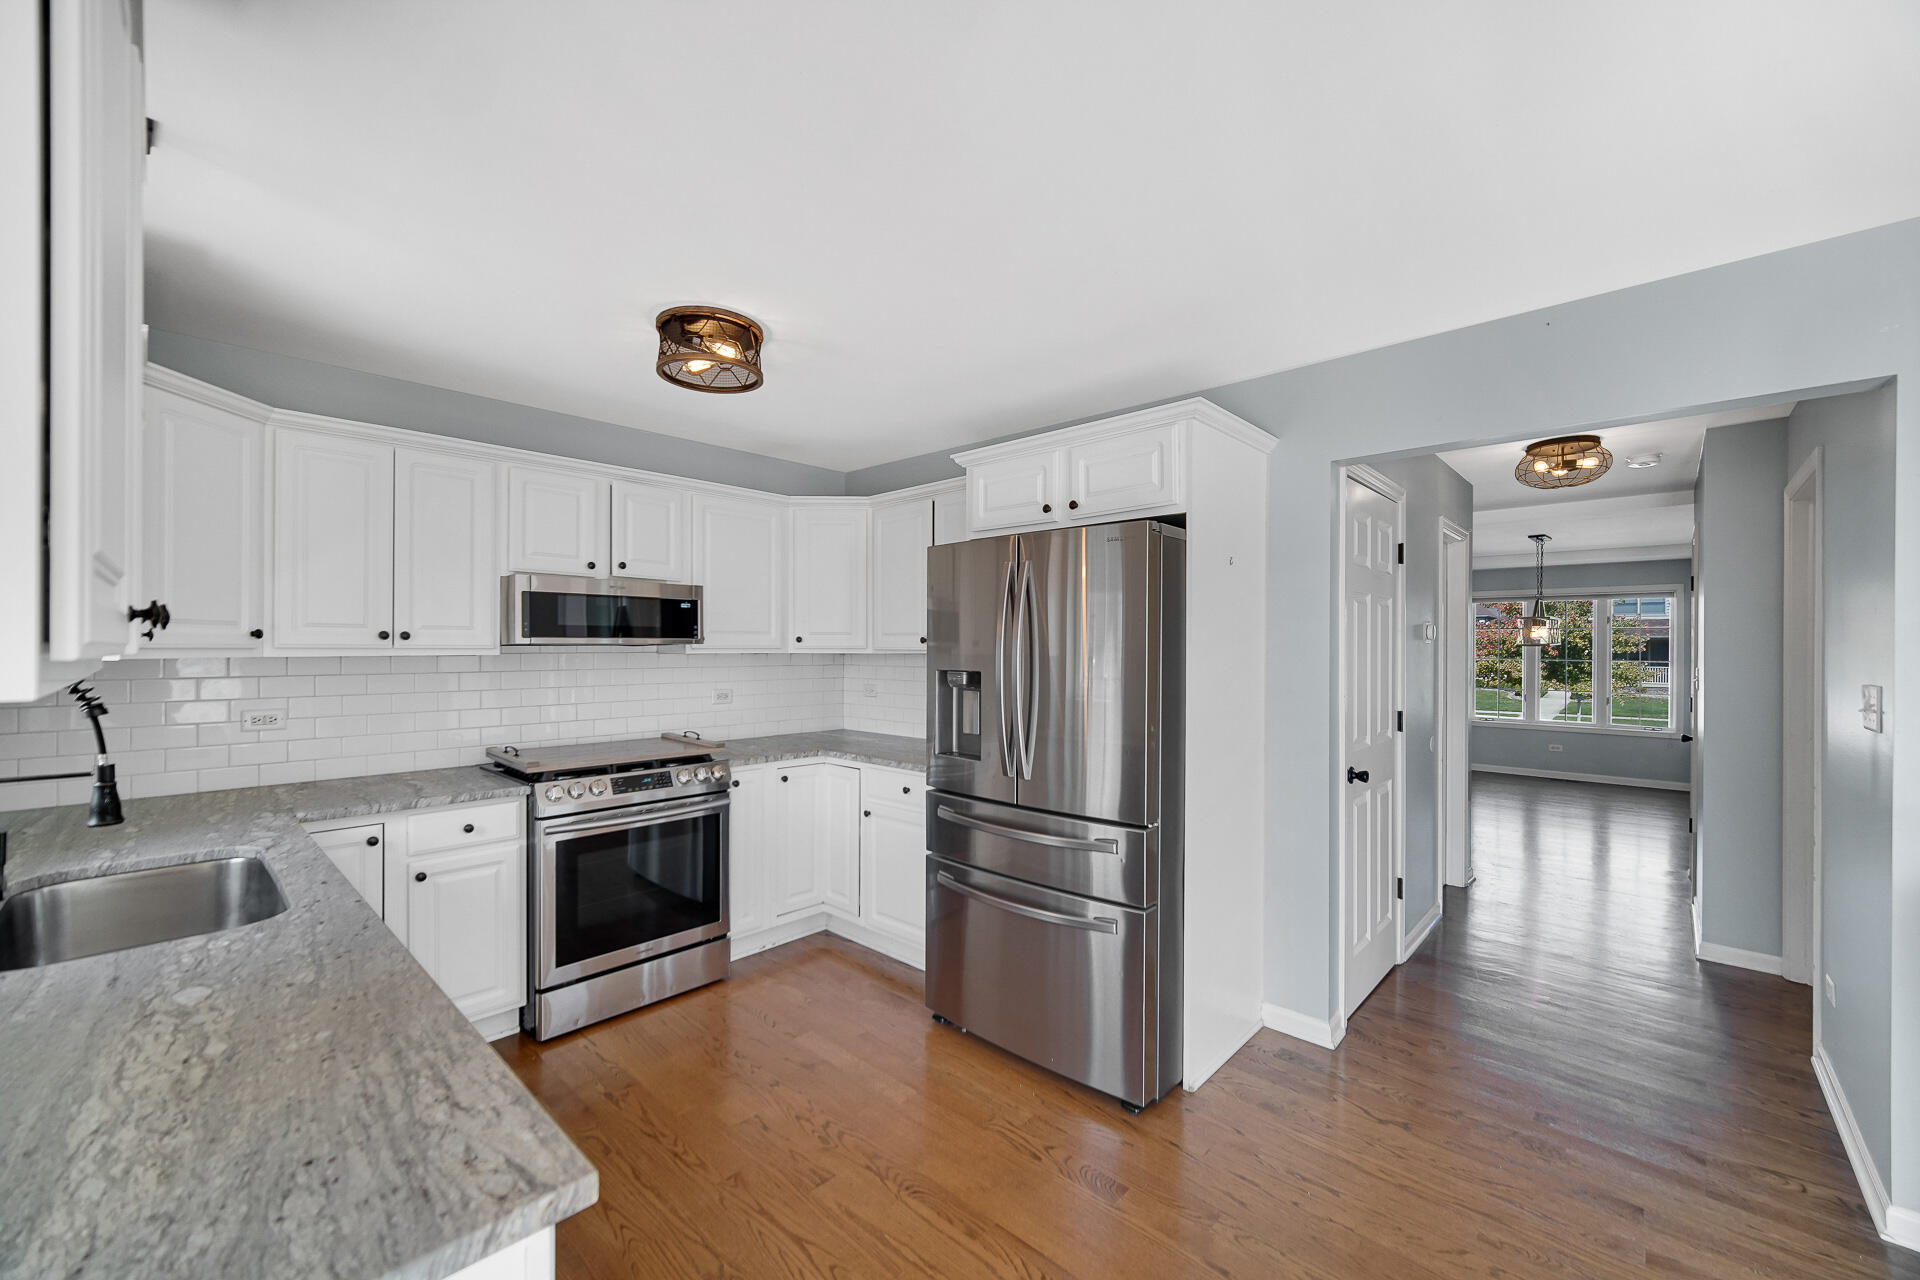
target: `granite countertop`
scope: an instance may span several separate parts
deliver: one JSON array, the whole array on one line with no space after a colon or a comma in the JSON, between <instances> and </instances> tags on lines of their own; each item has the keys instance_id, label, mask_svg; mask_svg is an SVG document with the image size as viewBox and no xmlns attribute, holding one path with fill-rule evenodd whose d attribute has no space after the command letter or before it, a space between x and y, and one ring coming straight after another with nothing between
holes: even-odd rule
<instances>
[{"instance_id":1,"label":"granite countertop","mask_svg":"<svg viewBox=\"0 0 1920 1280\"><path fill-rule=\"evenodd\" d=\"M586 1207L597 1198L597 1172L297 824L523 794L523 786L477 767L129 801L123 826L88 830L83 806L0 815L8 835L8 892L75 877L253 852L267 861L292 906L284 914L247 927L0 975L0 1083L7 1115L0 1136L0 1276L328 1276L436 1280Z\"/></svg>"},{"instance_id":2,"label":"granite countertop","mask_svg":"<svg viewBox=\"0 0 1920 1280\"><path fill-rule=\"evenodd\" d=\"M723 749L730 761L741 766L814 757L822 757L924 772L929 762L924 738L850 730L825 730L748 738L727 739Z\"/></svg>"}]
</instances>

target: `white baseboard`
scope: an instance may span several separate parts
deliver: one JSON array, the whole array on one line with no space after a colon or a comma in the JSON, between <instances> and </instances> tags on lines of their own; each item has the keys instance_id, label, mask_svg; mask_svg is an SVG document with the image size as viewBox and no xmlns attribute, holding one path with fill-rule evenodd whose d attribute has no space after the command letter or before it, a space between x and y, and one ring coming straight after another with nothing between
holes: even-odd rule
<instances>
[{"instance_id":1,"label":"white baseboard","mask_svg":"<svg viewBox=\"0 0 1920 1280\"><path fill-rule=\"evenodd\" d=\"M491 1041L501 1039L519 1032L521 1028L521 1009L516 1008L473 1020L473 1024L486 1040Z\"/></svg>"},{"instance_id":2,"label":"white baseboard","mask_svg":"<svg viewBox=\"0 0 1920 1280\"><path fill-rule=\"evenodd\" d=\"M779 921L773 925L746 935L734 935L730 937L730 959L738 960L807 936L824 931L827 927L827 914L822 910Z\"/></svg>"},{"instance_id":3,"label":"white baseboard","mask_svg":"<svg viewBox=\"0 0 1920 1280\"><path fill-rule=\"evenodd\" d=\"M1770 955L1703 941L1696 941L1696 957L1701 960L1749 969L1758 972L1777 976L1783 973L1783 958L1778 955Z\"/></svg>"},{"instance_id":4,"label":"white baseboard","mask_svg":"<svg viewBox=\"0 0 1920 1280\"><path fill-rule=\"evenodd\" d=\"M1920 1251L1920 1211L1890 1205L1887 1212L1887 1226L1882 1232L1883 1240L1910 1250Z\"/></svg>"},{"instance_id":5,"label":"white baseboard","mask_svg":"<svg viewBox=\"0 0 1920 1280\"><path fill-rule=\"evenodd\" d=\"M1437 901L1402 941L1399 950L1398 960L1403 963L1411 957L1425 942L1442 917L1442 903Z\"/></svg>"},{"instance_id":6,"label":"white baseboard","mask_svg":"<svg viewBox=\"0 0 1920 1280\"><path fill-rule=\"evenodd\" d=\"M830 913L826 923L827 931L919 970L925 969L925 946L900 939L859 922Z\"/></svg>"},{"instance_id":7,"label":"white baseboard","mask_svg":"<svg viewBox=\"0 0 1920 1280\"><path fill-rule=\"evenodd\" d=\"M1470 766L1472 772L1490 773L1643 788L1682 791L1691 791L1691 784L1687 783L1608 775L1603 775L1475 763Z\"/></svg>"},{"instance_id":8,"label":"white baseboard","mask_svg":"<svg viewBox=\"0 0 1920 1280\"><path fill-rule=\"evenodd\" d=\"M1344 1035L1346 1027L1344 1018L1318 1018L1273 1004L1267 1003L1262 1006L1262 1023L1267 1027L1283 1034L1329 1050L1336 1048Z\"/></svg>"},{"instance_id":9,"label":"white baseboard","mask_svg":"<svg viewBox=\"0 0 1920 1280\"><path fill-rule=\"evenodd\" d=\"M924 944L917 945L900 939L831 910L821 910L779 921L770 927L729 938L731 959L738 960L817 933L829 932L915 968L925 970Z\"/></svg>"},{"instance_id":10,"label":"white baseboard","mask_svg":"<svg viewBox=\"0 0 1920 1280\"><path fill-rule=\"evenodd\" d=\"M1896 1239L1889 1229L1889 1201L1887 1193L1829 1058L1823 1046L1815 1050L1812 1061L1817 1079L1841 1139L1875 1229L1889 1242L1920 1248L1920 1233L1906 1240ZM1920 1218L1909 1210L1901 1210L1902 1219ZM1920 1222L1909 1222L1902 1226L1920 1226Z\"/></svg>"}]
</instances>

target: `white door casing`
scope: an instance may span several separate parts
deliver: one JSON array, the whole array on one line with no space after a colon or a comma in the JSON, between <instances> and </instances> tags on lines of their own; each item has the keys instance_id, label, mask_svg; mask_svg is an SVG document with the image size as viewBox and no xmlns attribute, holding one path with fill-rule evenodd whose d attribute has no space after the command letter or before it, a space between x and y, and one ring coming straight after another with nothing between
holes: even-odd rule
<instances>
[{"instance_id":1,"label":"white door casing","mask_svg":"<svg viewBox=\"0 0 1920 1280\"><path fill-rule=\"evenodd\" d=\"M1404 500L1397 486L1358 467L1349 469L1341 482L1342 553L1339 693L1341 750L1338 760L1341 826L1342 1015L1352 1014L1397 962L1400 927L1396 881L1401 872L1401 744L1396 722L1400 692L1401 548Z\"/></svg>"},{"instance_id":2,"label":"white door casing","mask_svg":"<svg viewBox=\"0 0 1920 1280\"><path fill-rule=\"evenodd\" d=\"M1473 633L1470 532L1443 518L1440 522L1440 678L1438 684L1443 720L1439 729L1440 767L1438 794L1442 805L1440 832L1442 883L1464 887L1472 882L1469 811L1470 733L1473 679Z\"/></svg>"},{"instance_id":3,"label":"white door casing","mask_svg":"<svg viewBox=\"0 0 1920 1280\"><path fill-rule=\"evenodd\" d=\"M1784 489L1785 540L1783 632L1782 923L1782 975L1791 981L1806 983L1812 988L1814 1045L1820 1047L1823 1004L1821 986L1822 781L1825 726L1822 545L1823 451L1815 448Z\"/></svg>"},{"instance_id":4,"label":"white door casing","mask_svg":"<svg viewBox=\"0 0 1920 1280\"><path fill-rule=\"evenodd\" d=\"M497 485L493 463L483 460L403 448L395 451L394 614L395 648L439 651L459 648L490 649L499 645L499 581L494 564L495 545L494 506Z\"/></svg>"}]
</instances>

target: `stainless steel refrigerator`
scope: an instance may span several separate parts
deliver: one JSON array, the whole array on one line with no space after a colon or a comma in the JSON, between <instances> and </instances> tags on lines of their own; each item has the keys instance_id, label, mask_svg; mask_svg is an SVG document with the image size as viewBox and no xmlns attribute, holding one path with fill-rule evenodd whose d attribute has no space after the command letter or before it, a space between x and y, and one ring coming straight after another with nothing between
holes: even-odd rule
<instances>
[{"instance_id":1,"label":"stainless steel refrigerator","mask_svg":"<svg viewBox=\"0 0 1920 1280\"><path fill-rule=\"evenodd\" d=\"M981 539L929 550L929 588L926 1003L937 1018L1140 1109L1181 1080L1185 533L1163 522L1142 520Z\"/></svg>"}]
</instances>

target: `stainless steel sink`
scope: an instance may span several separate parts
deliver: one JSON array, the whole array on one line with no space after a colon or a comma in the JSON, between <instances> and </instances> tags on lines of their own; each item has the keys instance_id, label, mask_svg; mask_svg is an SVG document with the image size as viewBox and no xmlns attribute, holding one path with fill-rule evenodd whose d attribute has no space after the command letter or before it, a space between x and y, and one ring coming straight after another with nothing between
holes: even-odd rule
<instances>
[{"instance_id":1,"label":"stainless steel sink","mask_svg":"<svg viewBox=\"0 0 1920 1280\"><path fill-rule=\"evenodd\" d=\"M237 856L63 882L11 895L0 903L0 971L29 968L171 940L222 931L262 921L285 912L290 904L266 864L256 856Z\"/></svg>"}]
</instances>

